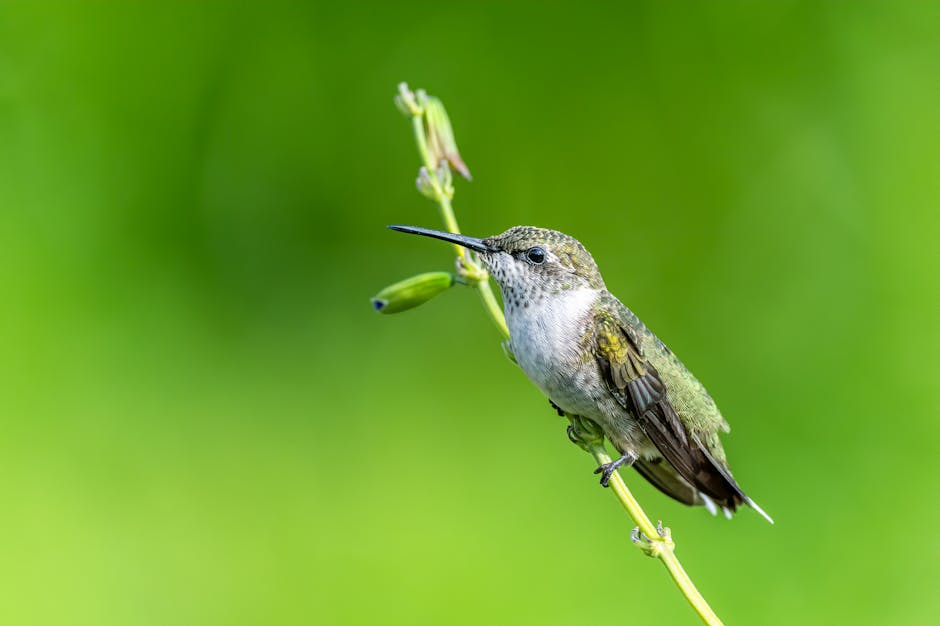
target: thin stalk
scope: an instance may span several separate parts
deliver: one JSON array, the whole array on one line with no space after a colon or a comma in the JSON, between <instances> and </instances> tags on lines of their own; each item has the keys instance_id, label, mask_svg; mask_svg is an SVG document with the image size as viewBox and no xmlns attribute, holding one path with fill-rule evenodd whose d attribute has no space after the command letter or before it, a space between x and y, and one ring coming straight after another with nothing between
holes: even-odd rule
<instances>
[{"instance_id":1,"label":"thin stalk","mask_svg":"<svg viewBox=\"0 0 940 626\"><path fill-rule=\"evenodd\" d=\"M619 473L615 472L610 476L609 487L633 520L644 537L650 540L648 547L644 547L644 551L661 561L667 569L682 593L704 623L714 626L722 625L721 621L698 590L674 553L675 545L668 530L655 527L628 488ZM591 451L598 465L610 463L611 458L602 446L594 446ZM654 545L654 540L660 545Z\"/></svg>"},{"instance_id":2,"label":"thin stalk","mask_svg":"<svg viewBox=\"0 0 940 626\"><path fill-rule=\"evenodd\" d=\"M657 528L652 523L626 485L619 473L615 471L609 482L609 487L614 493L624 508L637 525L638 529L647 537L652 538L660 537ZM592 447L591 452L599 466L610 463L612 459L602 445Z\"/></svg>"},{"instance_id":3,"label":"thin stalk","mask_svg":"<svg viewBox=\"0 0 940 626\"><path fill-rule=\"evenodd\" d=\"M419 153L422 159L423 165L427 171L436 192L435 199L440 209L440 213L447 230L453 233L461 233L451 204L442 184L438 179L436 172L438 165L429 150L424 122L423 113L412 114L412 127ZM463 247L455 244L453 246L458 257L465 265L473 265L469 255Z\"/></svg>"},{"instance_id":4,"label":"thin stalk","mask_svg":"<svg viewBox=\"0 0 940 626\"><path fill-rule=\"evenodd\" d=\"M704 622L710 626L722 626L722 622L713 611L685 571L674 552L675 545L669 529L661 526L654 526L619 474L615 471L609 481L610 489L636 525L633 540L648 555L661 561L686 599ZM434 199L439 207L441 216L447 230L454 233L460 232L451 202L453 190L438 177L435 156L430 153L426 132L424 112L412 96L409 106L415 140L433 189ZM463 282L479 291L484 308L503 336L508 340L510 335L504 315L492 289L488 273L464 247L454 245L458 259L458 273ZM588 450L599 465L610 463L611 459L602 443L588 445Z\"/></svg>"},{"instance_id":5,"label":"thin stalk","mask_svg":"<svg viewBox=\"0 0 940 626\"><path fill-rule=\"evenodd\" d=\"M477 284L484 307L493 321L504 337L508 340L510 335L506 321L491 287L490 282L487 280Z\"/></svg>"},{"instance_id":6,"label":"thin stalk","mask_svg":"<svg viewBox=\"0 0 940 626\"><path fill-rule=\"evenodd\" d=\"M439 203L441 215L447 230L454 233L458 233L460 232L450 200L447 196L442 194ZM464 250L464 248L458 246L460 250Z\"/></svg>"},{"instance_id":7,"label":"thin stalk","mask_svg":"<svg viewBox=\"0 0 940 626\"><path fill-rule=\"evenodd\" d=\"M663 556L659 557L683 594L704 623L710 626L724 626L722 622L698 590L675 555L674 546L662 552Z\"/></svg>"},{"instance_id":8,"label":"thin stalk","mask_svg":"<svg viewBox=\"0 0 940 626\"><path fill-rule=\"evenodd\" d=\"M412 114L412 127L419 153L422 159L423 165L427 168L429 172L433 172L437 165L431 156L428 148L423 118L423 113Z\"/></svg>"}]
</instances>

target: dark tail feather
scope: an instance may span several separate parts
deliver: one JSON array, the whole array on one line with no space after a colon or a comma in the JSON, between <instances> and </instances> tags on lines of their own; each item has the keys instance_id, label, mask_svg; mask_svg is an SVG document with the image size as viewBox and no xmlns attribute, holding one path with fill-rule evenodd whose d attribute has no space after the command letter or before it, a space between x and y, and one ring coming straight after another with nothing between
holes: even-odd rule
<instances>
[{"instance_id":1,"label":"dark tail feather","mask_svg":"<svg viewBox=\"0 0 940 626\"><path fill-rule=\"evenodd\" d=\"M715 460L701 443L694 432L688 432L673 408L668 402L658 402L650 407L641 417L639 421L644 431L675 472L680 477L696 490L701 503L711 509L719 507L723 509L727 517L741 504L750 502L747 496L742 492L725 468Z\"/></svg>"},{"instance_id":2,"label":"dark tail feather","mask_svg":"<svg viewBox=\"0 0 940 626\"><path fill-rule=\"evenodd\" d=\"M664 494L684 504L691 506L704 503L698 496L697 490L681 477L665 459L658 459L654 461L640 459L635 462L633 466L639 474Z\"/></svg>"},{"instance_id":3,"label":"dark tail feather","mask_svg":"<svg viewBox=\"0 0 940 626\"><path fill-rule=\"evenodd\" d=\"M743 491L730 474L728 470L722 464L717 462L704 445L695 436L695 441L699 449L708 461L712 467L724 481L733 491L735 496L730 504L735 504L739 501L745 503L768 521L769 523L774 524L774 520L758 505L747 495ZM729 506L730 510L734 512L734 506Z\"/></svg>"}]
</instances>

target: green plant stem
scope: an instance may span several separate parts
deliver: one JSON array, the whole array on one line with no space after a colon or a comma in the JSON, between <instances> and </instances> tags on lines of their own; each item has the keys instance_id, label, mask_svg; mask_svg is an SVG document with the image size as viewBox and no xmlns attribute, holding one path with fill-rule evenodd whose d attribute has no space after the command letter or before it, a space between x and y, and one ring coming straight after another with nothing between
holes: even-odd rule
<instances>
[{"instance_id":1,"label":"green plant stem","mask_svg":"<svg viewBox=\"0 0 940 626\"><path fill-rule=\"evenodd\" d=\"M509 330L491 285L488 274L464 247L457 245L453 245L462 267L462 273L479 292L484 306L501 333L508 339ZM434 163L428 147L422 114L414 114L412 118L412 127L416 142L422 161L437 189L436 199L445 228L452 233L460 233L459 226L449 197L437 177L436 170L438 164Z\"/></svg>"},{"instance_id":2,"label":"green plant stem","mask_svg":"<svg viewBox=\"0 0 940 626\"><path fill-rule=\"evenodd\" d=\"M442 218L444 222L446 229L455 233L459 233L459 227L457 223L454 211L451 204L451 200L446 195L442 194L438 201ZM462 246L457 246L460 250L465 252L465 250Z\"/></svg>"},{"instance_id":3,"label":"green plant stem","mask_svg":"<svg viewBox=\"0 0 940 626\"><path fill-rule=\"evenodd\" d=\"M647 555L654 557L662 562L684 596L704 622L710 626L721 626L722 622L710 607L685 571L674 552L675 545L668 528L654 526L619 474L615 471L609 481L609 488L637 526L637 531L643 535L633 539ZM454 233L460 232L451 202L452 189L448 189L437 173L438 166L447 167L446 163L435 163L428 146L423 113L420 109L411 109L412 125L418 149L434 190L434 198L439 207L441 216L447 230ZM493 292L488 273L470 252L462 247L454 245L458 259L458 272L465 283L479 291L484 308L504 337L508 340L510 335L505 317ZM602 442L586 446L599 465L610 463L611 459Z\"/></svg>"},{"instance_id":4,"label":"green plant stem","mask_svg":"<svg viewBox=\"0 0 940 626\"><path fill-rule=\"evenodd\" d=\"M704 623L717 626L723 624L698 590L674 553L675 545L668 532L663 536L658 528L654 526L626 485L619 473L615 471L609 482L609 487L645 537L650 539L651 546L648 553L662 562L683 594ZM599 466L610 462L611 458L602 445L592 447L591 452ZM660 545L652 544L653 541Z\"/></svg>"},{"instance_id":5,"label":"green plant stem","mask_svg":"<svg viewBox=\"0 0 940 626\"><path fill-rule=\"evenodd\" d=\"M658 530L652 523L626 485L619 473L615 471L609 482L609 487L616 496L624 508L637 525L638 529L647 537L654 538L659 536ZM592 446L591 452L599 466L610 463L612 459L602 445Z\"/></svg>"},{"instance_id":6,"label":"green plant stem","mask_svg":"<svg viewBox=\"0 0 940 626\"><path fill-rule=\"evenodd\" d=\"M489 281L477 284L483 304L493 321L506 339L508 339L510 335L505 319L502 313Z\"/></svg>"}]
</instances>

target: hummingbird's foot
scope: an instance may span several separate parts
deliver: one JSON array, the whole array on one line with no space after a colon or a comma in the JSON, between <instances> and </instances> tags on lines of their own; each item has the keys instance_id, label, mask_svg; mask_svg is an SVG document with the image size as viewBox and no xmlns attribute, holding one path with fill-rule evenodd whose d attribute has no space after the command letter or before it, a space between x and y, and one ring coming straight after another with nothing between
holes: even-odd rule
<instances>
[{"instance_id":1,"label":"hummingbird's foot","mask_svg":"<svg viewBox=\"0 0 940 626\"><path fill-rule=\"evenodd\" d=\"M553 409L557 412L559 416L564 417L565 413L561 408L550 399L549 398L549 402ZM569 439L572 439L572 428L569 424L568 433Z\"/></svg>"},{"instance_id":2,"label":"hummingbird's foot","mask_svg":"<svg viewBox=\"0 0 940 626\"><path fill-rule=\"evenodd\" d=\"M638 459L637 455L632 452L626 452L618 459L609 463L603 464L594 470L594 474L601 474L600 484L604 487L608 487L610 479L615 471L622 466L630 467Z\"/></svg>"},{"instance_id":3,"label":"hummingbird's foot","mask_svg":"<svg viewBox=\"0 0 940 626\"><path fill-rule=\"evenodd\" d=\"M603 445L604 435L602 429L592 421L577 416L573 416L565 414L569 421L569 425L566 432L570 441L589 453L593 454L594 449Z\"/></svg>"},{"instance_id":4,"label":"hummingbird's foot","mask_svg":"<svg viewBox=\"0 0 940 626\"><path fill-rule=\"evenodd\" d=\"M577 445L580 445L580 438L578 437L574 426L569 424L566 430L567 436L571 442Z\"/></svg>"}]
</instances>

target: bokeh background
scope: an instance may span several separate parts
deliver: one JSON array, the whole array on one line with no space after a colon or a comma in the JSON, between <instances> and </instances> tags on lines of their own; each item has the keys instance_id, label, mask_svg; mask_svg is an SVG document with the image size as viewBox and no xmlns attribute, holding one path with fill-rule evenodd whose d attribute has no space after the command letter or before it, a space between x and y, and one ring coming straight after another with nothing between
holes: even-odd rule
<instances>
[{"instance_id":1,"label":"bokeh background","mask_svg":"<svg viewBox=\"0 0 940 626\"><path fill-rule=\"evenodd\" d=\"M407 122L391 104L396 84L404 79L444 98L475 181L458 184L455 206L465 232L487 236L519 223L549 226L576 235L593 251L611 288L657 331L710 388L734 428L725 443L739 480L778 521L773 528L747 510L731 522L673 503L627 473L648 513L673 527L685 566L728 624L932 624L940 613L940 466L940 323L940 8L919 2L781 3L472 3L3 2L0 15L0 623L13 625L495 624L696 623L664 571L629 545L630 522L592 475L592 460L566 440L563 422L503 354L473 292L458 289L400 317L375 315L367 298L387 283L418 272L452 267L449 247L385 231L385 223L440 224L433 205L413 190L418 161Z\"/></svg>"}]
</instances>

